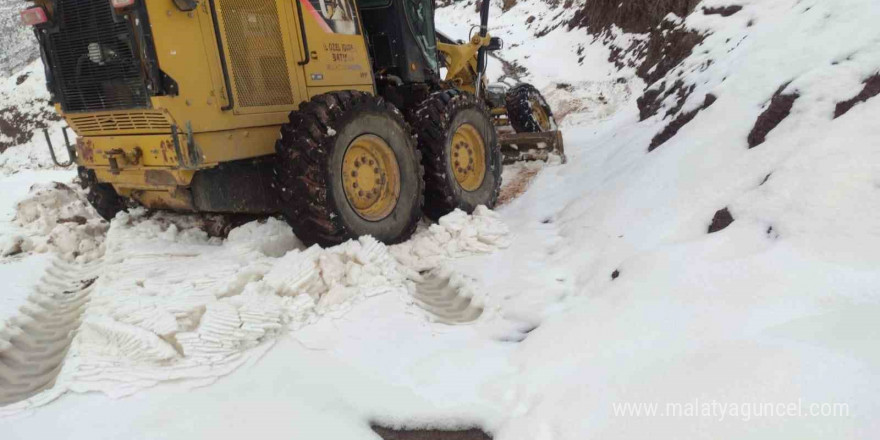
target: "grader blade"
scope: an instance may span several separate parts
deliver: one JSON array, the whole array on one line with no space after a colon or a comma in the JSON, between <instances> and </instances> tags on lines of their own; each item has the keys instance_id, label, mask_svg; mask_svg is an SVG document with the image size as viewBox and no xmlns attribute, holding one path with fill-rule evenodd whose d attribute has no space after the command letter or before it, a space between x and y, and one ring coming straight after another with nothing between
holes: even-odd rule
<instances>
[{"instance_id":1,"label":"grader blade","mask_svg":"<svg viewBox=\"0 0 880 440\"><path fill-rule=\"evenodd\" d=\"M504 164L514 163L520 161L549 161L553 154L561 158L563 164L567 161L564 152L564 146L562 133L558 130L552 131L533 133L500 133L498 136L502 151Z\"/></svg>"}]
</instances>

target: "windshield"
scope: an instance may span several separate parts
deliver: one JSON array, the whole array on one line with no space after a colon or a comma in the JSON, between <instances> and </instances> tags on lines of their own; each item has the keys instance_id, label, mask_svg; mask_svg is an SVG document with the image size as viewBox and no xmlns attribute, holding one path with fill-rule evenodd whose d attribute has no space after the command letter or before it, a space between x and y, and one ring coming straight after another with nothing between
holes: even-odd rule
<instances>
[{"instance_id":1,"label":"windshield","mask_svg":"<svg viewBox=\"0 0 880 440\"><path fill-rule=\"evenodd\" d=\"M436 39L434 24L434 19L433 0L404 0L405 9L412 32L426 59L432 70L437 70ZM371 2L376 2L380 0L371 0Z\"/></svg>"}]
</instances>

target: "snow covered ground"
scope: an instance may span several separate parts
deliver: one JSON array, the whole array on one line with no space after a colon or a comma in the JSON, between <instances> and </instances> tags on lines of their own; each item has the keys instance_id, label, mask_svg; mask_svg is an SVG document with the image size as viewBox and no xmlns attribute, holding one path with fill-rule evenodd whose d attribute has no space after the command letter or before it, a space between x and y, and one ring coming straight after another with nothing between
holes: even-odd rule
<instances>
[{"instance_id":1,"label":"snow covered ground","mask_svg":"<svg viewBox=\"0 0 880 440\"><path fill-rule=\"evenodd\" d=\"M453 214L402 245L387 247L366 238L331 249L305 249L282 222L271 220L243 225L224 240L207 237L193 217L136 210L105 224L86 208L69 171L50 170L39 142L11 148L2 155L0 243L22 243L23 249L2 258L0 273L15 276L3 289L0 318L9 318L0 333L0 378L21 376L6 367L20 359L37 362L15 340L26 329L58 317L76 332L47 341L53 354L41 363L58 381L43 393L0 408L2 438L307 438L376 439L369 425L457 428L479 426L497 439L672 438L875 438L880 432L880 319L880 125L880 99L869 99L835 119L836 104L858 95L866 79L880 70L880 5L870 0L743 0L734 15L704 14L700 8L730 5L721 0L706 0L683 23L707 35L691 56L666 76L694 86L677 113L678 95L667 96L657 114L642 121L635 101L650 84L608 62L609 49L582 29L562 27L534 37L572 11L537 0L522 0L502 15L494 3L492 31L504 37L508 48L502 56L526 69L522 76L544 90L554 106L570 108L563 119L569 162L563 166L512 166L505 174L511 181L539 170L525 192L492 213ZM419 289L438 277L460 288L480 317L461 326L444 324L418 300ZM797 96L788 115L753 149L748 136L777 93ZM462 39L476 19L473 4L459 3L438 12L438 27ZM669 140L648 152L652 139L679 115L697 111ZM500 62L489 64L493 80L503 74ZM646 36L618 34L619 44ZM0 381L0 399L14 389ZM49 299L71 302L62 311Z\"/></svg>"}]
</instances>

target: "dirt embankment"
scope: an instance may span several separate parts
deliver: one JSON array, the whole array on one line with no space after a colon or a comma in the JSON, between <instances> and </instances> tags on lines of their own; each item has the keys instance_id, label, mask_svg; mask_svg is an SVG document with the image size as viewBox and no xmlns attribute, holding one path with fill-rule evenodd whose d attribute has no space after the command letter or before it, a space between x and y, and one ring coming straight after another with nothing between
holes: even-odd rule
<instances>
[{"instance_id":1,"label":"dirt embankment","mask_svg":"<svg viewBox=\"0 0 880 440\"><path fill-rule=\"evenodd\" d=\"M682 24L668 20L671 14L681 18L686 17L693 12L699 0L632 0L628 1L612 0L590 0L575 15L569 24L570 28L584 28L590 33L598 37L605 37L614 25L628 33L649 35L648 41L635 41L631 47L612 47L611 61L619 65L627 58L632 67L637 67L637 74L650 84L662 78L675 66L685 59L703 38L696 32L688 29Z\"/></svg>"},{"instance_id":2,"label":"dirt embankment","mask_svg":"<svg viewBox=\"0 0 880 440\"><path fill-rule=\"evenodd\" d=\"M635 68L637 74L650 86L659 81L663 81L659 88L647 91L638 101L642 120L652 117L659 111L662 101L671 94L677 94L680 104L670 117L676 115L690 94L689 86L679 81L666 84L665 76L692 53L693 49L703 41L704 35L687 28L681 19L693 13L700 0L632 0L628 1L612 0L589 0L576 14L569 24L569 28L583 28L596 37L604 38L611 48L610 60L620 68L627 67ZM636 39L629 47L621 47L614 44L610 32L614 26L628 33L648 35L648 39Z\"/></svg>"}]
</instances>

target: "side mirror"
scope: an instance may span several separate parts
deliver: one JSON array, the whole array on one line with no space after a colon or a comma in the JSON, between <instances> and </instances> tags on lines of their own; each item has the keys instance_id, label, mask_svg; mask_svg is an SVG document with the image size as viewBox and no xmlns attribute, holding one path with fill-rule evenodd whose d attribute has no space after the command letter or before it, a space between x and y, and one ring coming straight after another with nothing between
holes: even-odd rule
<instances>
[{"instance_id":1,"label":"side mirror","mask_svg":"<svg viewBox=\"0 0 880 440\"><path fill-rule=\"evenodd\" d=\"M489 51L494 51L503 49L503 40L499 37L491 37L488 46L485 48Z\"/></svg>"},{"instance_id":2,"label":"side mirror","mask_svg":"<svg viewBox=\"0 0 880 440\"><path fill-rule=\"evenodd\" d=\"M198 0L173 0L177 8L181 11L191 11L195 9L198 5Z\"/></svg>"}]
</instances>

